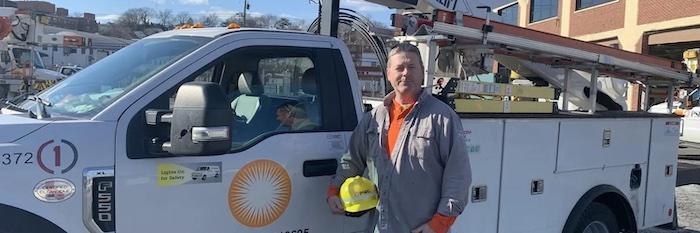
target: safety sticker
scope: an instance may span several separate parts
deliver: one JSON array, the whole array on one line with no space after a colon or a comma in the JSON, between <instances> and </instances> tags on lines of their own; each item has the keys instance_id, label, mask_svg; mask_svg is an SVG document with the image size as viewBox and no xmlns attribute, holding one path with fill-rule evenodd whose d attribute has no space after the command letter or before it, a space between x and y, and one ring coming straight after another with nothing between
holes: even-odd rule
<instances>
[{"instance_id":1,"label":"safety sticker","mask_svg":"<svg viewBox=\"0 0 700 233\"><path fill-rule=\"evenodd\" d=\"M664 131L665 136L680 136L681 127L680 126L680 122L676 121L667 121L669 122L665 122L665 126Z\"/></svg>"},{"instance_id":2,"label":"safety sticker","mask_svg":"<svg viewBox=\"0 0 700 233\"><path fill-rule=\"evenodd\" d=\"M338 134L334 134L336 135L327 135L328 144L330 148L328 148L332 151L344 151L347 149L343 140L343 139L342 135Z\"/></svg>"},{"instance_id":3,"label":"safety sticker","mask_svg":"<svg viewBox=\"0 0 700 233\"><path fill-rule=\"evenodd\" d=\"M188 184L217 183L221 183L221 162L205 162L203 163L190 163L184 164L166 163L158 165L157 175L158 185L161 186L174 186Z\"/></svg>"}]
</instances>

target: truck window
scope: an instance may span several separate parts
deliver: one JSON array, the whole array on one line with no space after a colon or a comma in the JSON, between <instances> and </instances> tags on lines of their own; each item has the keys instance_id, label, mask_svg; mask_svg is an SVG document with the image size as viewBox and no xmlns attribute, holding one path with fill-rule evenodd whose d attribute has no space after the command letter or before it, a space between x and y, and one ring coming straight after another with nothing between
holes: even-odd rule
<instances>
[{"instance_id":1,"label":"truck window","mask_svg":"<svg viewBox=\"0 0 700 233\"><path fill-rule=\"evenodd\" d=\"M242 64L239 74L230 79L230 89L237 90L228 94L231 98L231 106L236 119L233 125L233 133L234 149L248 145L252 139L263 134L294 131L310 131L323 129L321 111L321 96L319 95L318 76L312 56L300 51L287 54L271 54L266 48L244 55L249 58L254 58L255 64ZM243 86L244 83L250 84L251 89Z\"/></svg>"},{"instance_id":2,"label":"truck window","mask_svg":"<svg viewBox=\"0 0 700 233\"><path fill-rule=\"evenodd\" d=\"M322 49L291 47L253 46L234 50L210 63L182 80L179 85L195 80L219 83L225 92L235 119L231 124L233 152L244 150L271 136L279 134L327 131L347 131L352 129L356 123L352 94L348 87L349 83L347 72L344 68L342 57L339 52L332 49ZM145 111L149 109L170 109L179 86L178 84L143 108L141 113L131 120L128 133L127 154L129 158L138 158L172 156L167 153L149 150L148 141L155 138L168 139L170 127L145 125ZM347 117L349 128L343 124ZM205 171L213 168L197 168Z\"/></svg>"}]
</instances>

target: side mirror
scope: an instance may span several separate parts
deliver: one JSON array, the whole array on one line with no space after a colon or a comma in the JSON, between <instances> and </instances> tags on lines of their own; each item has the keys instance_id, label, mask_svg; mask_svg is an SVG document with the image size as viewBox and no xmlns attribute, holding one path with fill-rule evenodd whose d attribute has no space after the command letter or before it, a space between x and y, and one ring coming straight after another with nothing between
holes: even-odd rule
<instances>
[{"instance_id":1,"label":"side mirror","mask_svg":"<svg viewBox=\"0 0 700 233\"><path fill-rule=\"evenodd\" d=\"M181 86L177 92L172 111L172 114L167 114L160 116L162 122L171 122L170 135L170 141L163 143L163 150L175 155L212 155L223 154L229 152L231 148L231 127L233 120L233 113L222 89L216 84L209 82L205 82L195 81L186 83Z\"/></svg>"}]
</instances>

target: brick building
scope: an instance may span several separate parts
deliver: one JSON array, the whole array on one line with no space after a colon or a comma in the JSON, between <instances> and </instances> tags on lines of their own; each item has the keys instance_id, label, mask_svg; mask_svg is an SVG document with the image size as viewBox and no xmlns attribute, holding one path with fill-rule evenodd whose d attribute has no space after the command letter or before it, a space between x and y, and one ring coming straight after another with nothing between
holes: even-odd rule
<instances>
[{"instance_id":1,"label":"brick building","mask_svg":"<svg viewBox=\"0 0 700 233\"><path fill-rule=\"evenodd\" d=\"M49 18L49 25L52 26L75 30L94 33L98 31L98 25L95 18L95 15L91 13L83 13L83 17L73 17L69 16L69 11L65 8L56 8L54 4L43 1L15 1L18 13L29 14L38 14L47 15Z\"/></svg>"},{"instance_id":2,"label":"brick building","mask_svg":"<svg viewBox=\"0 0 700 233\"><path fill-rule=\"evenodd\" d=\"M523 27L587 41L630 51L662 57L681 62L683 51L690 48L700 48L700 1L696 0L518 0L496 8L500 15L500 21ZM631 110L635 110L639 88L634 84L627 94L633 98L629 101Z\"/></svg>"}]
</instances>

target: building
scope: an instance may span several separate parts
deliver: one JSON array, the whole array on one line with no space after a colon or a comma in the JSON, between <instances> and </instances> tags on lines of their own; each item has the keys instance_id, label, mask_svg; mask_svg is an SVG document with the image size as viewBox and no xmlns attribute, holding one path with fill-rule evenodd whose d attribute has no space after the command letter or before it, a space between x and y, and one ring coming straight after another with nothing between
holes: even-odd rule
<instances>
[{"instance_id":1,"label":"building","mask_svg":"<svg viewBox=\"0 0 700 233\"><path fill-rule=\"evenodd\" d=\"M501 16L496 19L503 22L545 32L564 36L639 53L657 56L680 62L683 60L683 51L690 48L700 48L700 2L696 0L517 0L494 9ZM635 84L630 87L627 95L631 97L628 103L629 110L636 110L640 88Z\"/></svg>"},{"instance_id":2,"label":"building","mask_svg":"<svg viewBox=\"0 0 700 233\"><path fill-rule=\"evenodd\" d=\"M36 40L39 45L37 49L42 55L45 64L49 67L57 67L63 65L76 65L86 67L128 45L134 41L118 38L105 36L94 33L91 33L50 26L46 26L42 28L42 36L38 36Z\"/></svg>"},{"instance_id":3,"label":"building","mask_svg":"<svg viewBox=\"0 0 700 233\"><path fill-rule=\"evenodd\" d=\"M83 13L83 17L73 17L69 16L69 11L65 8L56 8L55 4L43 1L14 1L18 10L17 13L22 14L33 15L40 14L48 16L49 20L47 25L79 31L94 33L98 31L98 25L95 18L95 14L89 13Z\"/></svg>"}]
</instances>

